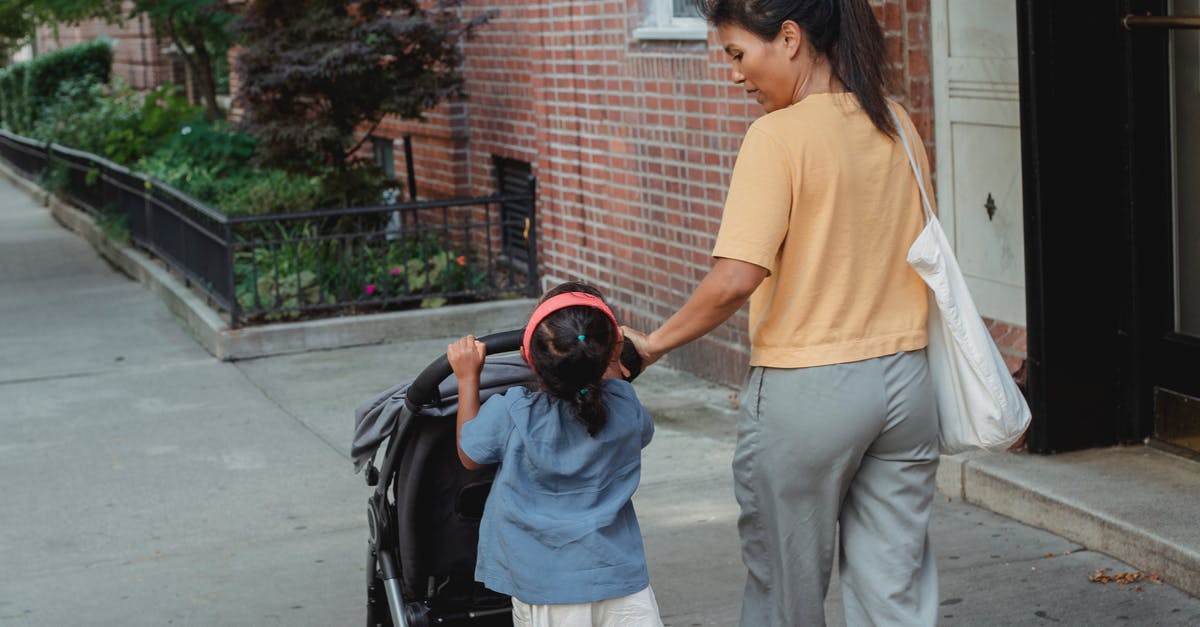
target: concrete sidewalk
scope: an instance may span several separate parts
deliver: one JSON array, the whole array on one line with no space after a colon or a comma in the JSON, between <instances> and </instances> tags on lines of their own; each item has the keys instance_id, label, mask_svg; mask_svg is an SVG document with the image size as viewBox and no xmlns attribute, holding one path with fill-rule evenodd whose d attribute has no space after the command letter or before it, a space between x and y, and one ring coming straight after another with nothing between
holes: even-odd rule
<instances>
[{"instance_id":1,"label":"concrete sidewalk","mask_svg":"<svg viewBox=\"0 0 1200 627\"><path fill-rule=\"evenodd\" d=\"M367 485L352 472L348 454L354 405L392 384L415 375L458 334L512 328L506 314L457 320L464 327L437 337L394 336L389 342L326 350L308 350L233 362L214 359L187 320L164 305L160 286L148 288L113 270L86 240L64 228L27 194L0 180L0 430L0 625L357 625L364 619ZM1089 583L1093 571L1126 572L1140 568L1186 584L1196 571L1199 468L1188 462L1139 448L1054 456L968 456L944 460L932 534L941 573L942 625L1026 625L1044 620L1066 625L1200 625L1200 601L1168 583ZM660 427L645 456L643 483L636 497L656 593L667 625L736 625L742 580L730 470L734 424L732 390L657 366L638 379L637 388ZM827 604L831 624L842 624L836 582ZM965 502L973 500L1061 535L1048 532Z\"/></svg>"}]
</instances>

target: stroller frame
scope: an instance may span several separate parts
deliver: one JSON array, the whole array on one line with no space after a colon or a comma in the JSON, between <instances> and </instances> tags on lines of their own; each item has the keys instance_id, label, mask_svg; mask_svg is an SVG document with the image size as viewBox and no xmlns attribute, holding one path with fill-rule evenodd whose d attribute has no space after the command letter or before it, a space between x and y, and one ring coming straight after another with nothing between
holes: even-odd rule
<instances>
[{"instance_id":1,"label":"stroller frame","mask_svg":"<svg viewBox=\"0 0 1200 627\"><path fill-rule=\"evenodd\" d=\"M503 617L511 614L510 605L473 608L448 613L440 612L427 602L438 594L431 576L423 598L414 592L413 578L422 578L429 565L417 561L414 555L406 555L403 544L417 532L415 519L427 512L427 505L419 502L409 479L408 489L402 489L401 475L422 471L425 463L442 464L433 439L446 437L445 430L453 437L457 399L452 370L444 354L422 371L406 390L403 407L390 433L381 466L376 468L373 454L365 466L366 482L375 489L368 499L367 626L425 627L435 624L473 623L504 624ZM452 484L458 522L451 523L477 535L478 523L495 468L467 471L454 456L446 468L455 468ZM514 330L479 338L487 346L489 362L497 354L514 351L520 346L523 330ZM522 377L512 373L482 390L487 395L530 381L532 374L526 365L521 367ZM475 549L472 545L469 549L471 573L473 573ZM438 430L437 434L426 437L422 430ZM488 600L495 601L503 596L486 590L493 596ZM408 580L404 578L406 566L412 571ZM423 437L431 442L413 442Z\"/></svg>"}]
</instances>

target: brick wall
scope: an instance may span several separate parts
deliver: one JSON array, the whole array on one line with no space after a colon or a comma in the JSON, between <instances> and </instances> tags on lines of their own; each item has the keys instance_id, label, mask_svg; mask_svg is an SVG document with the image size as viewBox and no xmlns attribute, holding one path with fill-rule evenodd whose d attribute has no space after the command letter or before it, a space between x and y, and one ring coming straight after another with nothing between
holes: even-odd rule
<instances>
[{"instance_id":1,"label":"brick wall","mask_svg":"<svg viewBox=\"0 0 1200 627\"><path fill-rule=\"evenodd\" d=\"M733 162L745 129L762 111L729 82L729 64L711 36L708 42L635 40L633 33L649 12L647 0L497 0L489 3L469 2L461 9L467 20L485 9L498 14L464 45L468 99L436 107L423 122L387 119L372 133L395 139L411 134L418 193L423 198L484 194L494 191L493 154L529 162L538 178L539 270L545 288L568 278L592 281L608 295L623 320L634 327L651 328L676 311L709 268L711 251ZM871 0L883 29L897 97L908 108L933 160L934 149L929 0ZM95 22L40 33L41 51L89 40L102 32L118 41L114 71L140 88L165 80L169 69L146 23L136 19L119 28ZM718 330L667 357L675 365L718 381L737 384L743 375L747 353L746 312L742 311ZM993 334L1015 372L1025 356L1024 329L989 321ZM403 184L407 165L399 141L394 154L397 179ZM231 88L236 94L237 76L231 76Z\"/></svg>"},{"instance_id":2,"label":"brick wall","mask_svg":"<svg viewBox=\"0 0 1200 627\"><path fill-rule=\"evenodd\" d=\"M91 41L102 35L111 39L115 42L113 74L122 78L137 89L153 88L171 79L170 64L161 51L162 45L155 41L153 30L148 20L144 16L128 20L122 24L110 24L100 20L89 20L76 25L64 25L40 27L36 33L38 55ZM127 2L123 11L127 14L132 5Z\"/></svg>"},{"instance_id":3,"label":"brick wall","mask_svg":"<svg viewBox=\"0 0 1200 627\"><path fill-rule=\"evenodd\" d=\"M478 193L492 190L490 155L495 154L531 161L539 181L540 272L545 286L577 277L600 286L631 327L651 328L676 311L711 266L711 251L734 158L748 124L762 112L729 82L729 64L714 42L637 41L632 35L646 11L641 0L612 0L605 2L551 2L488 4L501 12L466 48L469 121L462 131L469 141L469 186ZM901 99L909 107L929 147L933 147L928 4L923 0L891 0L874 4L884 29ZM737 383L744 372L747 348L746 319L744 310L716 331L669 356L671 363L720 382Z\"/></svg>"},{"instance_id":4,"label":"brick wall","mask_svg":"<svg viewBox=\"0 0 1200 627\"><path fill-rule=\"evenodd\" d=\"M730 83L728 63L710 35L710 42L640 41L632 36L649 11L645 0L613 0L588 2L503 0L485 5L500 12L465 47L468 100L440 107L424 122L388 121L375 132L392 137L412 133L419 194L424 197L493 191L492 154L529 161L538 177L539 269L544 288L570 278L591 281L604 291L625 323L650 329L678 309L710 267L712 247L733 162L745 130L761 109ZM899 98L909 108L933 158L933 123L928 0L873 0L873 7L883 26ZM672 364L717 381L737 384L744 373L748 344L744 309L718 330L667 357ZM397 178L403 179L405 163L399 150L396 157ZM464 6L467 17L484 7Z\"/></svg>"}]
</instances>

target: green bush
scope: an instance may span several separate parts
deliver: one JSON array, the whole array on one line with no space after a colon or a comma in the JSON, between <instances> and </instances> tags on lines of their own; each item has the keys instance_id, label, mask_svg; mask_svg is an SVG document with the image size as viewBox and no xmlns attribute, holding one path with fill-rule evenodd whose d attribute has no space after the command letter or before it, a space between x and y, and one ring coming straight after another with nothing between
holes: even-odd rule
<instances>
[{"instance_id":1,"label":"green bush","mask_svg":"<svg viewBox=\"0 0 1200 627\"><path fill-rule=\"evenodd\" d=\"M323 191L321 180L317 177L310 177L289 173L274 168L250 173L238 180L236 185L229 186L223 191L216 203L226 215L263 215L267 214L311 211L319 207Z\"/></svg>"},{"instance_id":2,"label":"green bush","mask_svg":"<svg viewBox=\"0 0 1200 627\"><path fill-rule=\"evenodd\" d=\"M88 79L98 83L107 83L110 77L113 58L113 43L105 38L93 41L39 56L30 61L25 78L27 87L25 95L35 122L44 107L48 106L54 101L60 85L71 80Z\"/></svg>"},{"instance_id":3,"label":"green bush","mask_svg":"<svg viewBox=\"0 0 1200 627\"><path fill-rule=\"evenodd\" d=\"M246 164L253 157L256 143L252 137L231 129L225 123L210 123L201 119L181 128L153 154L137 163L139 170L187 193L229 215L259 215L313 210L322 201L324 192L320 178L287 173L281 170L252 168Z\"/></svg>"},{"instance_id":4,"label":"green bush","mask_svg":"<svg viewBox=\"0 0 1200 627\"><path fill-rule=\"evenodd\" d=\"M275 320L299 317L301 307L332 304L341 301L359 301L367 309L433 308L445 305L450 300L436 294L470 292L486 285L486 266L482 261L447 248L437 238L426 236L376 240L364 242L332 240L317 236L321 232L312 221L296 224L278 223L258 227L263 231L242 239L250 250L241 250L234 255L235 291L239 307L253 318ZM283 312L260 313L265 309L287 309ZM283 245L268 243L275 240L294 241ZM471 300L467 296L455 300Z\"/></svg>"},{"instance_id":5,"label":"green bush","mask_svg":"<svg viewBox=\"0 0 1200 627\"><path fill-rule=\"evenodd\" d=\"M41 174L39 182L41 186L53 195L60 196L66 192L70 184L70 174L67 165L56 159L52 159L46 168Z\"/></svg>"},{"instance_id":6,"label":"green bush","mask_svg":"<svg viewBox=\"0 0 1200 627\"><path fill-rule=\"evenodd\" d=\"M57 143L105 157L119 164L130 166L166 146L183 127L203 119L203 110L192 105L169 83L147 92L136 91L123 81L116 81L110 85L98 84L87 79L62 83L53 104L44 109L45 113L29 133L36 138Z\"/></svg>"},{"instance_id":7,"label":"green bush","mask_svg":"<svg viewBox=\"0 0 1200 627\"><path fill-rule=\"evenodd\" d=\"M129 244L130 233L128 225L128 216L118 211L110 209L102 210L97 225L105 237L112 242L120 244Z\"/></svg>"},{"instance_id":8,"label":"green bush","mask_svg":"<svg viewBox=\"0 0 1200 627\"><path fill-rule=\"evenodd\" d=\"M6 128L15 132L19 129L24 129L29 126L25 123L27 109L24 105L26 101L24 97L26 64L17 64L4 69L0 69L0 122Z\"/></svg>"},{"instance_id":9,"label":"green bush","mask_svg":"<svg viewBox=\"0 0 1200 627\"><path fill-rule=\"evenodd\" d=\"M30 61L13 65L0 71L0 92L3 92L0 115L5 126L16 133L28 133L43 115L43 110L55 104L61 85L75 81L84 81L103 84L109 81L113 57L113 45L109 40L99 39L94 41L39 56Z\"/></svg>"}]
</instances>

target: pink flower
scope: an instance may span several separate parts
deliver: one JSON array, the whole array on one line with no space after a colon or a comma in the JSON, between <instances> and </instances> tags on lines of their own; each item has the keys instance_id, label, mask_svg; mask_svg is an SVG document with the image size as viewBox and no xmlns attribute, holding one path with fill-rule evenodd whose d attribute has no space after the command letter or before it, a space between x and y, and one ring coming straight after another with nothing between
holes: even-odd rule
<instances>
[{"instance_id":1,"label":"pink flower","mask_svg":"<svg viewBox=\"0 0 1200 627\"><path fill-rule=\"evenodd\" d=\"M398 267L393 267L391 270L391 274L394 275L398 275L402 273L402 268Z\"/></svg>"},{"instance_id":2,"label":"pink flower","mask_svg":"<svg viewBox=\"0 0 1200 627\"><path fill-rule=\"evenodd\" d=\"M368 295L372 295L374 294L376 290L376 286L373 284L367 284L365 287L365 293Z\"/></svg>"},{"instance_id":3,"label":"pink flower","mask_svg":"<svg viewBox=\"0 0 1200 627\"><path fill-rule=\"evenodd\" d=\"M459 256L456 260L459 266L465 266L467 262L467 260L465 256Z\"/></svg>"}]
</instances>

